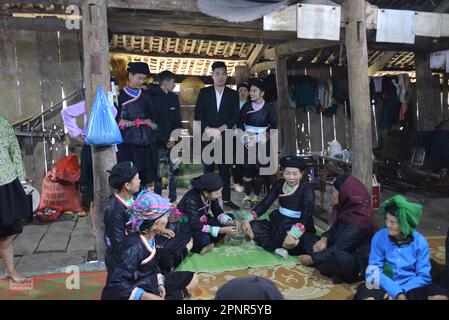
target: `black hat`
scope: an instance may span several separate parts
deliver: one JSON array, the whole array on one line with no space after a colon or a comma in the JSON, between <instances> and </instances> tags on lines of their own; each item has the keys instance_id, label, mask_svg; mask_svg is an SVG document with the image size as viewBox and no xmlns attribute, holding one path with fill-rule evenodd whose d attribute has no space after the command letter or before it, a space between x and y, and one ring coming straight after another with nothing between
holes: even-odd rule
<instances>
[{"instance_id":1,"label":"black hat","mask_svg":"<svg viewBox=\"0 0 449 320\"><path fill-rule=\"evenodd\" d=\"M250 87L248 83L246 82L240 82L242 83L238 84L237 88L237 92L241 87L244 87L248 89L249 92L250 88Z\"/></svg>"},{"instance_id":2,"label":"black hat","mask_svg":"<svg viewBox=\"0 0 449 320\"><path fill-rule=\"evenodd\" d=\"M284 298L273 282L265 278L259 277L245 277L234 279L223 285L216 293L215 300L284 300Z\"/></svg>"},{"instance_id":3,"label":"black hat","mask_svg":"<svg viewBox=\"0 0 449 320\"><path fill-rule=\"evenodd\" d=\"M127 71L130 73L135 74L142 74L149 75L150 73L150 71L147 63L141 62L129 62L128 65Z\"/></svg>"},{"instance_id":4,"label":"black hat","mask_svg":"<svg viewBox=\"0 0 449 320\"><path fill-rule=\"evenodd\" d=\"M349 176L350 175L341 175L337 177L334 182L334 186L339 192L340 190L340 189L345 182Z\"/></svg>"},{"instance_id":5,"label":"black hat","mask_svg":"<svg viewBox=\"0 0 449 320\"><path fill-rule=\"evenodd\" d=\"M206 191L211 192L216 191L223 187L223 181L221 177L217 174L213 172L210 172L200 176L194 178L190 181L194 189L198 190L199 191Z\"/></svg>"},{"instance_id":6,"label":"black hat","mask_svg":"<svg viewBox=\"0 0 449 320\"><path fill-rule=\"evenodd\" d=\"M262 91L266 92L267 91L267 87L264 81L260 79L252 79L250 82L250 86L254 86L258 88Z\"/></svg>"},{"instance_id":7,"label":"black hat","mask_svg":"<svg viewBox=\"0 0 449 320\"><path fill-rule=\"evenodd\" d=\"M304 171L307 169L307 165L306 161L302 159L302 158L295 155L289 155L281 158L280 163L282 170L283 170L287 167L291 167L301 169L299 170Z\"/></svg>"},{"instance_id":8,"label":"black hat","mask_svg":"<svg viewBox=\"0 0 449 320\"><path fill-rule=\"evenodd\" d=\"M131 181L138 172L137 168L130 160L125 162L121 162L115 165L112 169L107 171L111 174L108 179L110 186L115 189L120 190L124 184Z\"/></svg>"}]
</instances>

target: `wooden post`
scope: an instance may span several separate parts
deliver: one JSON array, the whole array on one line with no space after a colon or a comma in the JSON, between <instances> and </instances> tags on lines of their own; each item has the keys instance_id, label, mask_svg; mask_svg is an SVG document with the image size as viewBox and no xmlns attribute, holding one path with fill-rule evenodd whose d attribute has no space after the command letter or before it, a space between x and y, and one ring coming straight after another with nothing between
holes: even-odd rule
<instances>
[{"instance_id":1,"label":"wooden post","mask_svg":"<svg viewBox=\"0 0 449 320\"><path fill-rule=\"evenodd\" d=\"M443 105L443 115L442 113L443 119L445 119L449 116L449 112L448 93L449 89L448 80L448 73L444 73L443 76L443 83L442 88L443 102L442 107Z\"/></svg>"},{"instance_id":2,"label":"wooden post","mask_svg":"<svg viewBox=\"0 0 449 320\"><path fill-rule=\"evenodd\" d=\"M106 94L109 89L110 74L109 73L109 50L107 28L107 0L85 0L82 5L82 9L83 21L82 25L83 45L84 67L84 79L86 91L86 108L89 115L98 85L102 86ZM110 170L116 162L116 155L112 147L104 147L100 148L92 147L94 182L96 222L96 249L98 261L104 261L105 252L104 233L104 224L103 220L106 203L111 191L108 182L108 174L106 170Z\"/></svg>"},{"instance_id":3,"label":"wooden post","mask_svg":"<svg viewBox=\"0 0 449 320\"><path fill-rule=\"evenodd\" d=\"M437 109L435 105L432 71L430 67L430 59L429 55L423 52L415 52L416 83L417 91L417 98L418 118L417 127L419 131L426 131L433 130L436 124L436 118L435 114Z\"/></svg>"},{"instance_id":4,"label":"wooden post","mask_svg":"<svg viewBox=\"0 0 449 320\"><path fill-rule=\"evenodd\" d=\"M235 84L237 85L244 81L247 81L249 77L249 70L247 66L246 65L244 66L236 66L235 69Z\"/></svg>"},{"instance_id":5,"label":"wooden post","mask_svg":"<svg viewBox=\"0 0 449 320\"><path fill-rule=\"evenodd\" d=\"M372 124L369 94L368 62L366 32L365 9L365 0L349 0L345 2L348 12L349 21L346 27L346 45L348 62L349 94L351 107L352 137L352 149L353 153L352 174L365 184L369 193L371 193L373 167L372 156Z\"/></svg>"},{"instance_id":6,"label":"wooden post","mask_svg":"<svg viewBox=\"0 0 449 320\"><path fill-rule=\"evenodd\" d=\"M286 65L287 57L279 55L276 49L276 80L278 100L277 101L278 123L278 128L280 128L280 140L279 144L282 151L282 155L292 154L296 154L296 135L295 112L289 108L289 98L288 83Z\"/></svg>"}]
</instances>

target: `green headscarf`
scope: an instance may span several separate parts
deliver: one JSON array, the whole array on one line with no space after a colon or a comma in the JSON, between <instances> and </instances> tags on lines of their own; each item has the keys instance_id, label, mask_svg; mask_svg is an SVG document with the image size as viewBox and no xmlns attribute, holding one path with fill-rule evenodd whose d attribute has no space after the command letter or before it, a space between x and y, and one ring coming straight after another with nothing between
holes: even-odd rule
<instances>
[{"instance_id":1,"label":"green headscarf","mask_svg":"<svg viewBox=\"0 0 449 320\"><path fill-rule=\"evenodd\" d=\"M419 204L411 202L408 199L401 195L397 195L392 197L385 201L381 204L379 212L385 217L387 213L387 209L390 205L394 205L398 208L395 213L395 216L400 226L401 231L405 238L408 238L416 228L422 215L422 210L423 206Z\"/></svg>"}]
</instances>

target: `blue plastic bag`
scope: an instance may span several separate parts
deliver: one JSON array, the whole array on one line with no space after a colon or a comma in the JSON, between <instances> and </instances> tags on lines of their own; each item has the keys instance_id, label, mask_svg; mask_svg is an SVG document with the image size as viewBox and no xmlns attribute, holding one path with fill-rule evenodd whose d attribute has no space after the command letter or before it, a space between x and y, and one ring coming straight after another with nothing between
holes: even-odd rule
<instances>
[{"instance_id":1,"label":"blue plastic bag","mask_svg":"<svg viewBox=\"0 0 449 320\"><path fill-rule=\"evenodd\" d=\"M90 145L101 146L108 146L122 143L122 136L116 121L112 113L111 107L101 85L98 85L97 91L94 102L93 101L92 111L89 118L88 127L86 137L86 143Z\"/></svg>"}]
</instances>

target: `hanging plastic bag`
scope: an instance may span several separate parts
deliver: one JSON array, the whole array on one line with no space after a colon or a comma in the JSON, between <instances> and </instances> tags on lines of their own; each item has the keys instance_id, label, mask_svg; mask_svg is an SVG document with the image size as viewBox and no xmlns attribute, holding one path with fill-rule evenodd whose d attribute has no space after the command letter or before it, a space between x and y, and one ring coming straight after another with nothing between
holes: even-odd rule
<instances>
[{"instance_id":1,"label":"hanging plastic bag","mask_svg":"<svg viewBox=\"0 0 449 320\"><path fill-rule=\"evenodd\" d=\"M90 116L88 126L86 138L86 143L90 145L101 146L108 146L122 143L122 137L116 121L112 113L111 107L107 98L100 84L97 91Z\"/></svg>"}]
</instances>

